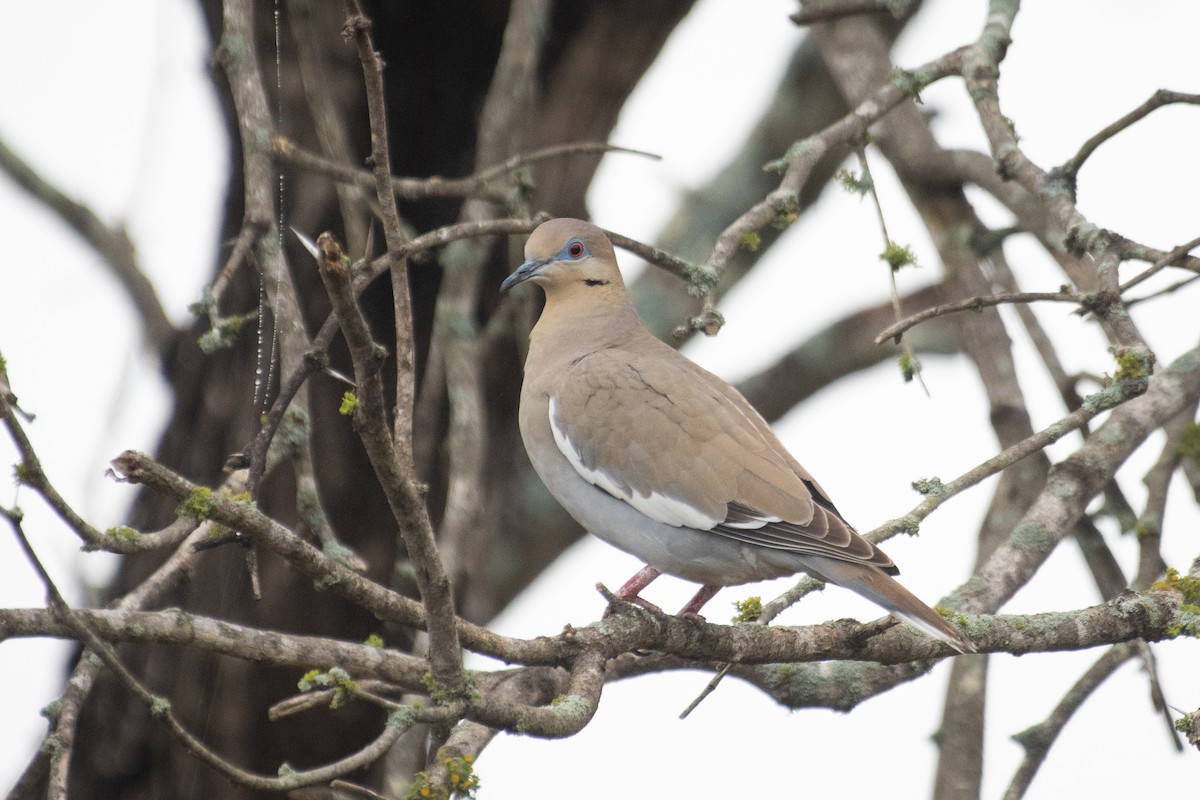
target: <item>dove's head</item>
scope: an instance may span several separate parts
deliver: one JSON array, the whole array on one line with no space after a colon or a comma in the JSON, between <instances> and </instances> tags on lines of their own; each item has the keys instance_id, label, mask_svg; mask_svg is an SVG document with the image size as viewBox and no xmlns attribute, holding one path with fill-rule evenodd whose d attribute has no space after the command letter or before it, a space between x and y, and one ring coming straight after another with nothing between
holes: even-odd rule
<instances>
[{"instance_id":1,"label":"dove's head","mask_svg":"<svg viewBox=\"0 0 1200 800\"><path fill-rule=\"evenodd\" d=\"M533 231L525 246L525 262L502 283L501 292L527 281L533 282L545 289L548 299L560 293L574 295L580 291L593 295L596 300L615 296L624 297L624 285L616 260L613 245L601 229L584 221L566 218L560 218L545 222Z\"/></svg>"}]
</instances>

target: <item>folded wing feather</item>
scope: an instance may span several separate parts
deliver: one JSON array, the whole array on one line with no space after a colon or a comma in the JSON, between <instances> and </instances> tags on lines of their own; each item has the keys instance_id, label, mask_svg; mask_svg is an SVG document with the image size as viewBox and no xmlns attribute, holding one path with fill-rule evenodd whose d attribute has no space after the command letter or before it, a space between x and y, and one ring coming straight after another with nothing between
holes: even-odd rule
<instances>
[{"instance_id":1,"label":"folded wing feather","mask_svg":"<svg viewBox=\"0 0 1200 800\"><path fill-rule=\"evenodd\" d=\"M660 343L662 350L653 354L613 348L598 350L574 361L560 378L549 402L549 421L556 445L581 477L651 518L668 525L706 531L757 546L877 565L893 575L897 570L889 558L851 529L804 468L788 453L765 422L741 395L717 378Z\"/></svg>"}]
</instances>

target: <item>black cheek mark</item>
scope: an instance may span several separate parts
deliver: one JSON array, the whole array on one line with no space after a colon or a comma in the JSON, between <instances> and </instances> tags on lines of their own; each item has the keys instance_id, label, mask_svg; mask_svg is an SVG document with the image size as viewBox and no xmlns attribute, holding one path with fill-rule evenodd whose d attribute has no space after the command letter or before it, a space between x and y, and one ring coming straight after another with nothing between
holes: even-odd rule
<instances>
[{"instance_id":1,"label":"black cheek mark","mask_svg":"<svg viewBox=\"0 0 1200 800\"><path fill-rule=\"evenodd\" d=\"M600 279L585 279L584 284L590 287L599 286L603 286L608 285L609 281Z\"/></svg>"}]
</instances>

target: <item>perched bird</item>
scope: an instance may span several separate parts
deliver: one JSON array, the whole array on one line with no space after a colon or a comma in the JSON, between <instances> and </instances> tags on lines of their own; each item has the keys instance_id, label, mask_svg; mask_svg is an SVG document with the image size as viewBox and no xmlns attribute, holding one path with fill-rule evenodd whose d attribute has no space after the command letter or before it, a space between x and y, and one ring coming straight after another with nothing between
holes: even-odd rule
<instances>
[{"instance_id":1,"label":"perched bird","mask_svg":"<svg viewBox=\"0 0 1200 800\"><path fill-rule=\"evenodd\" d=\"M544 311L531 333L519 411L520 431L533 466L553 496L586 530L648 564L619 590L618 597L652 608L638 593L663 572L703 585L679 614L697 618L703 605L722 587L804 572L855 591L963 653L976 650L954 627L889 576L899 573L891 559L846 522L813 477L796 461L746 399L725 381L700 367L652 335L637 315L622 279L611 242L599 227L565 217L541 224L527 240L524 263L501 284L502 292L528 281L541 286L547 296Z\"/></svg>"}]
</instances>

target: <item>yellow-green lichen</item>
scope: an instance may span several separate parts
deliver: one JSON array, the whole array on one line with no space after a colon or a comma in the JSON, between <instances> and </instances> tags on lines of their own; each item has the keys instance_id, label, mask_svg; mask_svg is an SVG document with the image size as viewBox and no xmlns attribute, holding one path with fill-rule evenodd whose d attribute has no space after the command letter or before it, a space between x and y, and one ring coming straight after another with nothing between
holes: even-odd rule
<instances>
[{"instance_id":1,"label":"yellow-green lichen","mask_svg":"<svg viewBox=\"0 0 1200 800\"><path fill-rule=\"evenodd\" d=\"M772 226L780 230L785 229L797 220L799 216L799 199L797 193L790 192L776 200L773 204L774 216L772 220Z\"/></svg>"},{"instance_id":2,"label":"yellow-green lichen","mask_svg":"<svg viewBox=\"0 0 1200 800\"><path fill-rule=\"evenodd\" d=\"M741 247L751 252L756 252L761 245L761 235L755 230L750 230L742 234L739 241Z\"/></svg>"},{"instance_id":3,"label":"yellow-green lichen","mask_svg":"<svg viewBox=\"0 0 1200 800\"><path fill-rule=\"evenodd\" d=\"M917 374L921 372L921 363L916 357L906 353L900 353L897 358L897 362L905 382L911 382Z\"/></svg>"},{"instance_id":4,"label":"yellow-green lichen","mask_svg":"<svg viewBox=\"0 0 1200 800\"><path fill-rule=\"evenodd\" d=\"M735 623L753 622L762 615L763 609L762 601L760 596L751 596L743 600L735 600L733 604L737 613L731 620Z\"/></svg>"},{"instance_id":5,"label":"yellow-green lichen","mask_svg":"<svg viewBox=\"0 0 1200 800\"><path fill-rule=\"evenodd\" d=\"M379 634L371 633L364 642L364 644L369 647L380 648L385 648L385 641Z\"/></svg>"},{"instance_id":6,"label":"yellow-green lichen","mask_svg":"<svg viewBox=\"0 0 1200 800\"><path fill-rule=\"evenodd\" d=\"M1113 352L1118 368L1113 377L1118 381L1138 380L1148 378L1154 362L1153 357L1148 350L1142 347L1130 347L1126 348L1118 348Z\"/></svg>"},{"instance_id":7,"label":"yellow-green lichen","mask_svg":"<svg viewBox=\"0 0 1200 800\"><path fill-rule=\"evenodd\" d=\"M236 342L239 335L243 330L248 322L257 319L257 310L245 314L211 318L210 329L197 338L197 344L204 354L209 355L220 350L231 348Z\"/></svg>"},{"instance_id":8,"label":"yellow-green lichen","mask_svg":"<svg viewBox=\"0 0 1200 800\"><path fill-rule=\"evenodd\" d=\"M880 255L881 260L888 264L894 272L906 266L917 266L915 254L910 246L901 245L895 242L889 241L885 249Z\"/></svg>"},{"instance_id":9,"label":"yellow-green lichen","mask_svg":"<svg viewBox=\"0 0 1200 800\"><path fill-rule=\"evenodd\" d=\"M132 527L126 526L117 526L108 528L105 532L105 536L129 543L137 542L140 537L140 533Z\"/></svg>"},{"instance_id":10,"label":"yellow-green lichen","mask_svg":"<svg viewBox=\"0 0 1200 800\"><path fill-rule=\"evenodd\" d=\"M341 708L346 702L357 690L357 686L355 682L345 670L339 667L333 667L327 673L314 669L304 674L298 683L296 688L305 693L314 691L334 689L334 693L329 705L333 709Z\"/></svg>"},{"instance_id":11,"label":"yellow-green lichen","mask_svg":"<svg viewBox=\"0 0 1200 800\"><path fill-rule=\"evenodd\" d=\"M346 416L352 416L355 412L358 406L358 399L355 393L351 391L347 391L343 394L339 408L339 414Z\"/></svg>"},{"instance_id":12,"label":"yellow-green lichen","mask_svg":"<svg viewBox=\"0 0 1200 800\"><path fill-rule=\"evenodd\" d=\"M473 768L474 756L469 754L459 757L444 756L439 752L438 757L446 772L445 783L434 784L426 771L417 772L407 792L404 796L405 800L448 800L452 796L474 798L479 787L479 779Z\"/></svg>"},{"instance_id":13,"label":"yellow-green lichen","mask_svg":"<svg viewBox=\"0 0 1200 800\"><path fill-rule=\"evenodd\" d=\"M1160 521L1156 516L1148 516L1140 519L1134 526L1133 530L1138 540L1141 541L1147 538L1161 535Z\"/></svg>"},{"instance_id":14,"label":"yellow-green lichen","mask_svg":"<svg viewBox=\"0 0 1200 800\"><path fill-rule=\"evenodd\" d=\"M1200 606L1200 578L1182 575L1174 568L1168 568L1164 579L1151 584L1151 591L1177 591L1182 594L1184 604L1194 606Z\"/></svg>"},{"instance_id":15,"label":"yellow-green lichen","mask_svg":"<svg viewBox=\"0 0 1200 800\"><path fill-rule=\"evenodd\" d=\"M197 487L176 509L176 515L191 518L199 522L205 521L211 513L213 503L212 490L207 487Z\"/></svg>"}]
</instances>

